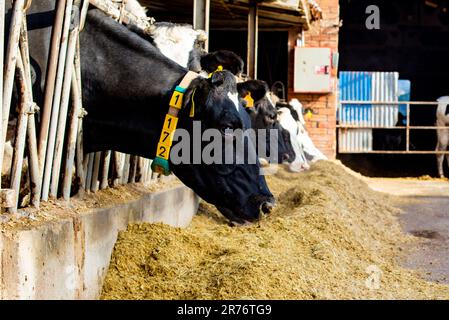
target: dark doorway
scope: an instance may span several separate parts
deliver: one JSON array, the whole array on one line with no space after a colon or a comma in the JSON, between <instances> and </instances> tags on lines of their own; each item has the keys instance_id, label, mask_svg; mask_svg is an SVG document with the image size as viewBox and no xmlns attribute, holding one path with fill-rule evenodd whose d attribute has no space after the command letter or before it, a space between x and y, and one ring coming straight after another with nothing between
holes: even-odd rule
<instances>
[{"instance_id":1,"label":"dark doorway","mask_svg":"<svg viewBox=\"0 0 449 320\"><path fill-rule=\"evenodd\" d=\"M340 33L340 71L399 71L401 79L410 80L412 85L411 94L411 101L434 101L438 98L449 94L449 0L340 0L342 25ZM340 158L349 164L363 163L370 168L371 173L378 175L398 176L411 175L436 174L435 161L435 156L341 156ZM434 150L436 143L436 131L419 131L411 132L411 142L417 150ZM435 122L435 107L411 107L411 125L428 125L433 126ZM380 10L380 30L368 30L365 23L368 16L365 9L370 5L377 5Z\"/></svg>"}]
</instances>

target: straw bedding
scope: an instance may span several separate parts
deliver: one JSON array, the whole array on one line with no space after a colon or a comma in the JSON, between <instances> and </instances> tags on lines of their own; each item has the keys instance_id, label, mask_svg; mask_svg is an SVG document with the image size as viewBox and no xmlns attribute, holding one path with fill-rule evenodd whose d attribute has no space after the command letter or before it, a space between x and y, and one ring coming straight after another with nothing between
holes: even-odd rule
<instances>
[{"instance_id":1,"label":"straw bedding","mask_svg":"<svg viewBox=\"0 0 449 320\"><path fill-rule=\"evenodd\" d=\"M338 163L328 162L319 162L307 173L293 174L283 170L267 178L270 187L279 202L273 213L255 225L241 227L231 227L212 206L202 203L199 213L187 229L174 228L161 224L131 224L126 231L119 234L102 292L102 299L363 299L426 299L449 298L449 287L424 281L415 273L400 267L401 246L417 240L402 233L397 218L399 211L390 205L388 196L371 191L363 180Z\"/></svg>"}]
</instances>

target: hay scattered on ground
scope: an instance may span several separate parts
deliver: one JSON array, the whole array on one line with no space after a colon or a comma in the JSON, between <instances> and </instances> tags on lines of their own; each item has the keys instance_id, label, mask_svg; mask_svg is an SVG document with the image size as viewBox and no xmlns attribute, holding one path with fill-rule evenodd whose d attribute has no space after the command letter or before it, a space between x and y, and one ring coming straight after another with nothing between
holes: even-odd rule
<instances>
[{"instance_id":1,"label":"hay scattered on ground","mask_svg":"<svg viewBox=\"0 0 449 320\"><path fill-rule=\"evenodd\" d=\"M329 162L319 162L308 173L292 174L283 170L268 178L269 186L278 199L278 207L270 216L255 225L244 227L231 227L212 206L202 203L199 213L187 229L174 228L161 224L131 224L127 231L120 233L102 291L102 299L362 299L422 299L449 298L449 286L426 282L415 273L400 267L397 261L403 244L415 241L413 237L404 235L401 231L397 218L398 211L391 206L388 196L371 191L357 175L349 174L341 165Z\"/></svg>"}]
</instances>

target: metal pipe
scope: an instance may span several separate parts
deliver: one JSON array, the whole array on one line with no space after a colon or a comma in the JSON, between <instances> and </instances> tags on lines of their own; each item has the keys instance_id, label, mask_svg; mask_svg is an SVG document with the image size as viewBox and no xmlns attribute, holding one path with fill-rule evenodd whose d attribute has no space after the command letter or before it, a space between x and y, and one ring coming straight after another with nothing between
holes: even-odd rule
<instances>
[{"instance_id":1,"label":"metal pipe","mask_svg":"<svg viewBox=\"0 0 449 320\"><path fill-rule=\"evenodd\" d=\"M401 105L406 104L419 106L430 105L438 105L439 103L435 101L387 101L389 102L383 101L359 101L349 100L347 101L341 101L338 103L343 104L347 104L368 105Z\"/></svg>"},{"instance_id":2,"label":"metal pipe","mask_svg":"<svg viewBox=\"0 0 449 320\"><path fill-rule=\"evenodd\" d=\"M0 142L0 169L3 165L4 149L4 145L6 141L6 137L8 124L11 100L14 81L14 77L18 52L18 48L21 25L21 22L24 16L24 0L16 0L13 5L10 31L4 64L5 63L3 78L3 86L0 90L3 90L2 103L2 122ZM2 18L4 18L3 14ZM2 41L1 45L3 45Z\"/></svg>"},{"instance_id":3,"label":"metal pipe","mask_svg":"<svg viewBox=\"0 0 449 320\"><path fill-rule=\"evenodd\" d=\"M257 62L258 40L258 6L255 2L250 5L249 9L248 18L248 31L247 54L247 73L249 77L253 79L257 79Z\"/></svg>"},{"instance_id":4,"label":"metal pipe","mask_svg":"<svg viewBox=\"0 0 449 320\"><path fill-rule=\"evenodd\" d=\"M86 186L85 190L90 191L91 187L92 179L92 175L94 160L94 155L93 153L89 153L87 156L87 167L85 171L86 173Z\"/></svg>"},{"instance_id":5,"label":"metal pipe","mask_svg":"<svg viewBox=\"0 0 449 320\"><path fill-rule=\"evenodd\" d=\"M63 197L66 201L70 199L71 188L72 182L73 170L75 155L77 133L78 131L79 114L81 107L81 101L79 84L78 83L75 72L72 72L72 82L71 84L72 88L71 92L72 94L72 108L69 119L70 119L69 130L67 140L67 147L65 161L65 165L63 185Z\"/></svg>"},{"instance_id":6,"label":"metal pipe","mask_svg":"<svg viewBox=\"0 0 449 320\"><path fill-rule=\"evenodd\" d=\"M102 171L100 189L102 190L106 189L108 186L108 178L110 165L111 155L111 151L105 151L104 154L103 168Z\"/></svg>"},{"instance_id":7,"label":"metal pipe","mask_svg":"<svg viewBox=\"0 0 449 320\"><path fill-rule=\"evenodd\" d=\"M29 49L27 30L27 24L26 19L22 19L22 25L20 39L21 62L24 71L25 81L26 98L31 107L29 111L27 131L28 141L29 165L31 183L30 183L31 201L34 207L39 208L40 198L40 192L41 182L36 135L35 113L38 108L33 102L32 85L29 55Z\"/></svg>"},{"instance_id":8,"label":"metal pipe","mask_svg":"<svg viewBox=\"0 0 449 320\"><path fill-rule=\"evenodd\" d=\"M100 166L102 152L95 152L94 158L94 162L92 175L91 188L90 188L92 192L97 192L99 189L99 181L98 181Z\"/></svg>"},{"instance_id":9,"label":"metal pipe","mask_svg":"<svg viewBox=\"0 0 449 320\"><path fill-rule=\"evenodd\" d=\"M67 116L71 86L72 82L73 64L75 57L76 46L79 32L78 33L79 19L75 24L75 25L69 36L65 67L63 84L57 129L56 134L55 147L52 168L50 187L50 196L57 197L60 175L64 138L66 129ZM77 10L78 6L73 6L73 10ZM51 158L47 158L48 162Z\"/></svg>"},{"instance_id":10,"label":"metal pipe","mask_svg":"<svg viewBox=\"0 0 449 320\"><path fill-rule=\"evenodd\" d=\"M60 50L57 69L56 81L54 93L54 98L52 106L50 124L46 153L45 166L43 173L42 200L47 201L49 192L52 170L53 158L56 134L59 115L59 111L61 99L61 94L63 82L63 78L66 60L69 33L70 29L71 16L73 0L67 0L66 6Z\"/></svg>"},{"instance_id":11,"label":"metal pipe","mask_svg":"<svg viewBox=\"0 0 449 320\"><path fill-rule=\"evenodd\" d=\"M27 130L28 114L30 109L30 105L27 93L25 73L20 53L16 56L17 74L18 81L20 84L20 102L19 113L17 123L16 140L15 138L14 153L11 174L11 189L13 189L16 195L14 206L9 209L10 213L16 213L17 211L18 200L20 189L20 185L22 173L25 142Z\"/></svg>"},{"instance_id":12,"label":"metal pipe","mask_svg":"<svg viewBox=\"0 0 449 320\"><path fill-rule=\"evenodd\" d=\"M205 31L207 36L204 49L208 51L209 26L210 16L210 0L193 0L193 26L195 30L201 29Z\"/></svg>"},{"instance_id":13,"label":"metal pipe","mask_svg":"<svg viewBox=\"0 0 449 320\"><path fill-rule=\"evenodd\" d=\"M38 147L39 157L40 175L42 180L44 169L50 122L50 117L52 113L52 104L55 87L55 82L58 63L58 58L60 53L61 37L64 19L64 13L66 6L66 0L58 0L57 4L55 20L53 25L51 43L45 83L44 101L43 103L41 115L39 137L39 145Z\"/></svg>"}]
</instances>

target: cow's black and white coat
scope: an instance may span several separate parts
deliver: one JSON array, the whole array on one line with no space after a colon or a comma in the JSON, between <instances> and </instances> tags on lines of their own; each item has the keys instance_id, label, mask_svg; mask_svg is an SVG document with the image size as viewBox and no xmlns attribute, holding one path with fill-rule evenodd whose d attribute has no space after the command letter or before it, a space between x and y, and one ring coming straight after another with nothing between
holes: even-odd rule
<instances>
[{"instance_id":1,"label":"cow's black and white coat","mask_svg":"<svg viewBox=\"0 0 449 320\"><path fill-rule=\"evenodd\" d=\"M436 151L447 151L449 145L449 96L445 96L441 97L437 100L439 103L437 108L436 117L436 125L439 127L448 127L447 129L437 129L437 137L438 141L437 144ZM437 154L437 163L438 173L440 177L444 178L444 171L443 169L444 159L446 156L446 161L449 166L449 154L445 156L442 154Z\"/></svg>"}]
</instances>

